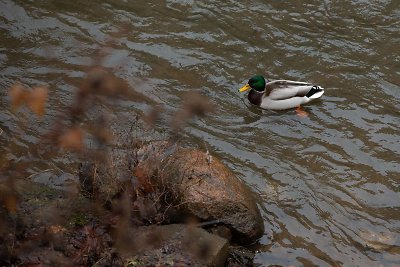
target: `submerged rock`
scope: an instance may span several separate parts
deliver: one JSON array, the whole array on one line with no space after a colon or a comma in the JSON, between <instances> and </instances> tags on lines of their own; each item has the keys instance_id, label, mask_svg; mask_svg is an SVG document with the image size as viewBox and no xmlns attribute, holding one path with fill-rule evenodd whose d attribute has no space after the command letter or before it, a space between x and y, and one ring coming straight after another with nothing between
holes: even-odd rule
<instances>
[{"instance_id":1,"label":"submerged rock","mask_svg":"<svg viewBox=\"0 0 400 267\"><path fill-rule=\"evenodd\" d=\"M363 246L364 244L365 249L369 249L377 251L387 251L395 253L399 253L400 251L399 241L396 235L386 232L381 232L375 231L368 229L362 229L359 233L359 237L361 238L364 243Z\"/></svg>"},{"instance_id":2,"label":"submerged rock","mask_svg":"<svg viewBox=\"0 0 400 267\"><path fill-rule=\"evenodd\" d=\"M155 163L154 158L148 157L137 166L148 171L149 176L155 177L155 183L169 191L176 200L182 212L186 214L192 215L204 221L211 221L228 226L232 232L234 241L243 244L248 244L253 242L262 236L264 229L263 221L257 206L248 189L226 166L217 159L202 151L175 147L174 149L165 149L168 151L167 156L162 157L162 161ZM160 149L150 148L155 151L160 155Z\"/></svg>"}]
</instances>

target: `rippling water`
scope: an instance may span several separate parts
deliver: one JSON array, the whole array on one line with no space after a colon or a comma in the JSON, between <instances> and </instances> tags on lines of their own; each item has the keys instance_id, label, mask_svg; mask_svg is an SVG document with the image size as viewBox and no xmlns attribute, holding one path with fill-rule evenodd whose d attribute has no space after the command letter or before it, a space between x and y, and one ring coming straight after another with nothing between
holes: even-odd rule
<instances>
[{"instance_id":1,"label":"rippling water","mask_svg":"<svg viewBox=\"0 0 400 267\"><path fill-rule=\"evenodd\" d=\"M186 129L186 142L204 148L204 140L210 151L233 169L250 187L259 200L266 227L265 235L259 242L256 263L261 265L378 266L398 266L400 259L400 47L400 2L395 0L379 1L202 1L186 0L144 2L140 1L88 1L77 4L67 1L0 1L0 42L1 134L0 163L10 162L24 169L27 175L46 170L39 177L61 183L67 177L73 177L76 165L73 158L45 155L41 158L32 158L30 151L57 113L69 104L73 96L73 90L99 47L108 46L111 54L102 63L155 101L165 104L170 113L178 108L184 91L197 90L208 96L219 107L212 116L192 123ZM237 90L251 75L262 73L270 79L281 78L314 82L328 89L322 99L307 106L310 117L300 118L292 111L281 112L263 111L251 106ZM26 110L10 112L6 88L16 81L33 86L45 83L50 85L50 100L45 118L39 121ZM117 122L121 115L127 118L148 106L130 101L120 101L110 108ZM120 31L115 43L109 43L109 37ZM121 119L121 129L127 123Z\"/></svg>"}]
</instances>

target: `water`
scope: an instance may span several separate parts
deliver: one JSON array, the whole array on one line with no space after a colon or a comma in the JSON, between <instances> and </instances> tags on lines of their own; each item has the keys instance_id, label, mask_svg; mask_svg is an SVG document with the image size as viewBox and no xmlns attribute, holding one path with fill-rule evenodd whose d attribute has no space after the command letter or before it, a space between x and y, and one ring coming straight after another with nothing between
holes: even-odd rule
<instances>
[{"instance_id":1,"label":"water","mask_svg":"<svg viewBox=\"0 0 400 267\"><path fill-rule=\"evenodd\" d=\"M219 157L242 179L247 183L260 203L266 230L259 243L255 262L260 265L305 266L397 266L400 262L400 128L400 5L398 1L310 1L305 2L282 1L154 1L150 3L143 1L88 1L84 3L35 1L0 1L0 66L1 110L1 165L12 163L21 171L20 176L39 173L32 176L58 183L74 178L77 163L73 157L52 153L46 154L39 158L32 156L30 152L57 114L71 102L74 89L100 47L108 46L110 54L102 63L155 101L164 104L171 114L180 107L182 94L194 89L209 97L218 108L210 117L192 122L185 130L185 142L204 149L204 141L213 155ZM282 78L314 82L326 88L323 98L306 106L310 116L302 119L291 110L283 112L262 111L250 105L237 91L253 74L263 74L270 79ZM29 85L50 84L50 92L47 113L43 119L38 119L25 109L16 112L9 109L6 87L18 80ZM108 108L122 129L138 110L148 109L148 105L126 100L117 102ZM117 37L114 43L109 42L110 36Z\"/></svg>"}]
</instances>

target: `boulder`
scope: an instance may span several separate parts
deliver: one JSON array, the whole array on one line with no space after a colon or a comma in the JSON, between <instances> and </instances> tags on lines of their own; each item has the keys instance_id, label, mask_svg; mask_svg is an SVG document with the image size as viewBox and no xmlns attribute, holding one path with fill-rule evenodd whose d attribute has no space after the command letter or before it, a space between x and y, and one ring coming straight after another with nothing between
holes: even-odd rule
<instances>
[{"instance_id":1,"label":"boulder","mask_svg":"<svg viewBox=\"0 0 400 267\"><path fill-rule=\"evenodd\" d=\"M261 237L264 232L263 220L256 204L247 186L239 179L219 160L208 153L200 150L185 148L163 141L151 143L141 148L133 153L131 169L121 163L117 169L118 173L126 173L122 175L110 175L106 167L89 163L81 165L79 176L82 190L88 192L95 192L102 199L109 199L116 195L120 186L115 182L122 179L117 179L113 177L122 177L126 180L131 180L138 199L143 198L158 202L151 207L159 207L153 214L159 214L162 219L161 222L184 222L186 215L195 217L207 225L215 224L228 227L231 232L221 229L227 234L220 234L225 237L232 235L232 240L240 244L251 244ZM170 214L176 214L175 218L171 218Z\"/></svg>"},{"instance_id":2,"label":"boulder","mask_svg":"<svg viewBox=\"0 0 400 267\"><path fill-rule=\"evenodd\" d=\"M173 148L166 146L164 142L161 144L166 152L162 153L160 148L155 149L153 144L149 149L156 153L157 157L148 157L149 151L144 160L140 162L137 168L145 170L157 185L168 190L183 213L192 215L203 221L213 221L219 224L226 225L231 229L234 241L243 244L247 244L252 243L262 236L264 229L263 221L256 204L245 184L240 180L222 163L218 159L203 151L173 146ZM157 162L155 158L162 158Z\"/></svg>"},{"instance_id":3,"label":"boulder","mask_svg":"<svg viewBox=\"0 0 400 267\"><path fill-rule=\"evenodd\" d=\"M160 226L153 225L136 228L131 228L126 235L133 243L126 249L123 258L126 266L223 266L227 257L229 244L227 240L215 235L209 233L203 229L197 227L180 224L173 224Z\"/></svg>"}]
</instances>

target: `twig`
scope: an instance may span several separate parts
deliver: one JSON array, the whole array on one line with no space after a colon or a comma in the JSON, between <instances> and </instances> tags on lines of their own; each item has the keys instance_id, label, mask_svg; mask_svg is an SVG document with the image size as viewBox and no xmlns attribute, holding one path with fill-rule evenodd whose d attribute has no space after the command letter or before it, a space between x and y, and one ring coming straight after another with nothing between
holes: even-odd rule
<instances>
[{"instance_id":1,"label":"twig","mask_svg":"<svg viewBox=\"0 0 400 267\"><path fill-rule=\"evenodd\" d=\"M222 221L218 219L214 220L213 220L200 223L194 225L197 227L202 227L210 225L215 224L221 223Z\"/></svg>"},{"instance_id":2,"label":"twig","mask_svg":"<svg viewBox=\"0 0 400 267\"><path fill-rule=\"evenodd\" d=\"M212 157L209 151L206 143L204 139L203 142L204 140L204 144L206 149L206 158L208 165L211 165L212 161Z\"/></svg>"}]
</instances>

